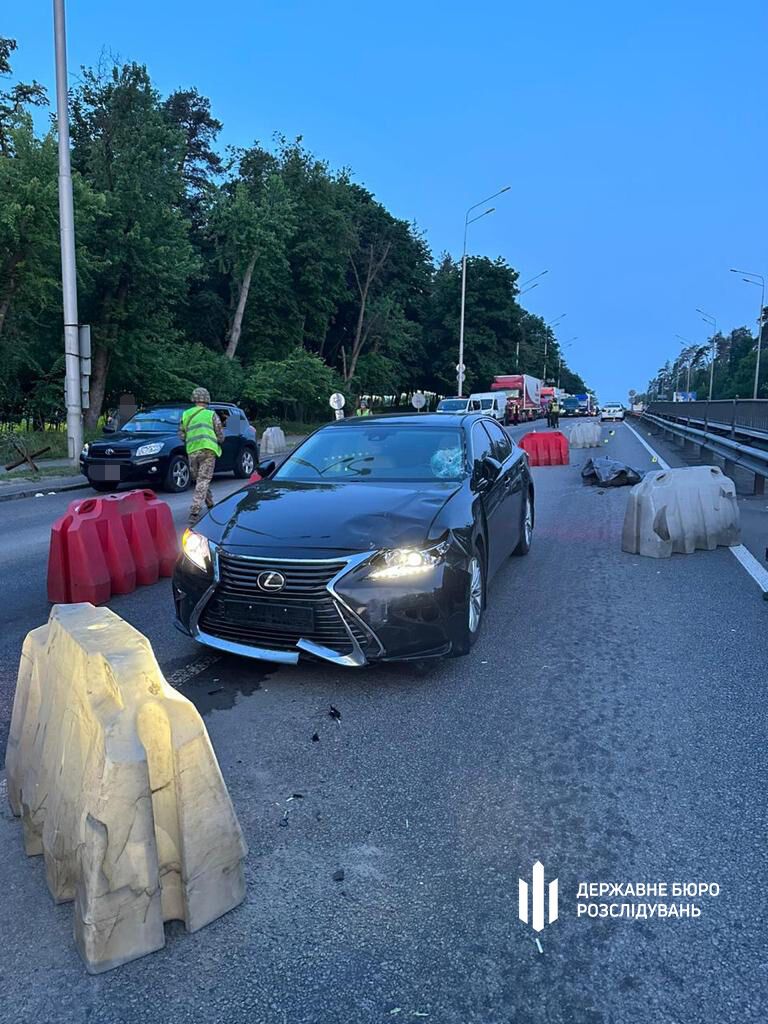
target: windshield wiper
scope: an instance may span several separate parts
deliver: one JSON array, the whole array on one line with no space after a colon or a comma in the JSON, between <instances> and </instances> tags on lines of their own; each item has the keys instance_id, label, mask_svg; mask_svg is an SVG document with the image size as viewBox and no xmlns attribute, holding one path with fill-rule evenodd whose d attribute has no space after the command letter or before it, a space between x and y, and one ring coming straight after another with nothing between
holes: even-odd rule
<instances>
[{"instance_id":1,"label":"windshield wiper","mask_svg":"<svg viewBox=\"0 0 768 1024\"><path fill-rule=\"evenodd\" d=\"M318 473L318 475L322 475L322 471L312 463L297 456L293 456L289 461L292 463L294 462L308 467Z\"/></svg>"},{"instance_id":2,"label":"windshield wiper","mask_svg":"<svg viewBox=\"0 0 768 1024\"><path fill-rule=\"evenodd\" d=\"M350 469L353 462L361 461L370 462L374 460L374 456L364 456L360 457L351 456L343 458L317 471L322 475L329 470L340 465L344 465L346 469ZM364 473L364 470L360 469L353 469L354 472Z\"/></svg>"}]
</instances>

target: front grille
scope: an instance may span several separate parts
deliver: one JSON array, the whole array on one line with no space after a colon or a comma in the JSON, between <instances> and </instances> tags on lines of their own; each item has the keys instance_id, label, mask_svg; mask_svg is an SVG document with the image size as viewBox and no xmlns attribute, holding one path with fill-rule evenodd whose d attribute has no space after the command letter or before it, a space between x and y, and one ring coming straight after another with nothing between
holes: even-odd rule
<instances>
[{"instance_id":1,"label":"front grille","mask_svg":"<svg viewBox=\"0 0 768 1024\"><path fill-rule=\"evenodd\" d=\"M349 654L353 648L345 624L346 620L360 646L365 650L369 638L350 615L342 619L342 614L326 589L328 582L347 564L343 561L315 563L309 562L282 563L256 559L246 559L220 553L219 558L220 583L204 610L199 625L204 632L228 641L276 650L292 650L301 638L330 648L342 654ZM225 609L233 603L254 606L260 602L266 605L280 605L289 611L294 607L298 615L305 615L310 608L315 624L309 631L285 622L266 625L258 622L232 621ZM285 586L278 593L265 593L256 585L259 574L278 570L285 578Z\"/></svg>"},{"instance_id":2,"label":"front grille","mask_svg":"<svg viewBox=\"0 0 768 1024\"><path fill-rule=\"evenodd\" d=\"M107 446L109 449L109 454L107 454L107 448L98 448L91 446L88 453L90 458L99 459L107 458L112 459L121 459L130 458L132 453L131 449L127 447Z\"/></svg>"}]
</instances>

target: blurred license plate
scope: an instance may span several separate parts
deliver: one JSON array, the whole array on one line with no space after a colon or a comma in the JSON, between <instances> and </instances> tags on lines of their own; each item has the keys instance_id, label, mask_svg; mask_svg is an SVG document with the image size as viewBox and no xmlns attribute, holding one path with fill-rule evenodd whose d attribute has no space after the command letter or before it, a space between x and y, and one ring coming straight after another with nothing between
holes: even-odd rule
<instances>
[{"instance_id":1,"label":"blurred license plate","mask_svg":"<svg viewBox=\"0 0 768 1024\"><path fill-rule=\"evenodd\" d=\"M290 606L267 602L248 602L226 601L225 606L225 615L230 621L270 626L287 626L303 631L312 631L314 627L314 613L312 607L300 606Z\"/></svg>"},{"instance_id":2,"label":"blurred license plate","mask_svg":"<svg viewBox=\"0 0 768 1024\"><path fill-rule=\"evenodd\" d=\"M88 474L91 479L100 481L113 482L119 482L121 479L121 470L120 465L112 465L108 464L102 465L91 463L88 468Z\"/></svg>"}]
</instances>

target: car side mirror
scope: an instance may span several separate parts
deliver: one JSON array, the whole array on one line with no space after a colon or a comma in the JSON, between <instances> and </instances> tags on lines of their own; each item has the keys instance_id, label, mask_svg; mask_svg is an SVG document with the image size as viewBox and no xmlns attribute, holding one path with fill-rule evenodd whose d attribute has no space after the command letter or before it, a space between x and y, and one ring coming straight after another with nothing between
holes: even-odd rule
<instances>
[{"instance_id":1,"label":"car side mirror","mask_svg":"<svg viewBox=\"0 0 768 1024\"><path fill-rule=\"evenodd\" d=\"M263 478L268 478L272 476L277 468L274 459L260 464L258 466L258 473Z\"/></svg>"},{"instance_id":2,"label":"car side mirror","mask_svg":"<svg viewBox=\"0 0 768 1024\"><path fill-rule=\"evenodd\" d=\"M475 489L479 491L485 490L493 484L500 474L502 470L502 464L497 460L491 456L486 456L481 460L476 461L474 473L475 481Z\"/></svg>"}]
</instances>

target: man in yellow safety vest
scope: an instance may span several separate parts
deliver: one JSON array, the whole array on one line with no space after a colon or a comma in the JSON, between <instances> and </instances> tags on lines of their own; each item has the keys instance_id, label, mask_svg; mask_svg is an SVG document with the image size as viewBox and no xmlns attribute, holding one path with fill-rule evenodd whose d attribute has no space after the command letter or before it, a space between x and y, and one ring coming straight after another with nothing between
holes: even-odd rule
<instances>
[{"instance_id":1,"label":"man in yellow safety vest","mask_svg":"<svg viewBox=\"0 0 768 1024\"><path fill-rule=\"evenodd\" d=\"M221 445L224 439L224 430L220 419L214 411L208 408L211 398L207 389L200 387L194 389L191 398L194 405L182 414L179 433L185 444L191 475L196 484L189 516L189 527L194 526L202 516L203 503L209 510L214 504L210 486L215 467L216 458L221 456Z\"/></svg>"}]
</instances>

